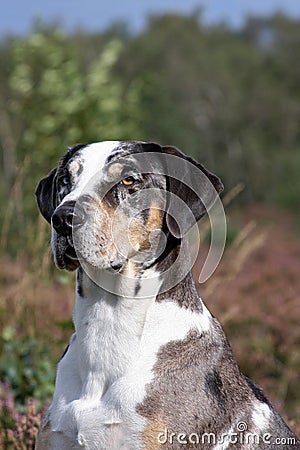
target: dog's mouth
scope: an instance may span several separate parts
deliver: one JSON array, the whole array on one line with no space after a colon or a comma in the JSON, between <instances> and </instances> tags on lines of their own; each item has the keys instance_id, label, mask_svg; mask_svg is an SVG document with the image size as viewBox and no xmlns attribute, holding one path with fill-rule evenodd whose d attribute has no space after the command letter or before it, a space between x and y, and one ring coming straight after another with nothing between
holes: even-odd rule
<instances>
[{"instance_id":1,"label":"dog's mouth","mask_svg":"<svg viewBox=\"0 0 300 450\"><path fill-rule=\"evenodd\" d=\"M57 232L53 247L53 253L55 258L55 262L58 268L67 270L68 271L73 271L77 269L81 266L86 267L92 267L100 269L106 269L115 274L121 273L124 266L124 261L120 258L110 258L106 260L105 256L102 260L100 257L101 251L96 252L96 257L93 253L87 254L81 252L83 243L79 240L80 236L65 234L58 234Z\"/></svg>"},{"instance_id":2,"label":"dog's mouth","mask_svg":"<svg viewBox=\"0 0 300 450\"><path fill-rule=\"evenodd\" d=\"M78 259L73 243L68 240L68 245L66 249L65 254L70 260L74 261L78 261Z\"/></svg>"},{"instance_id":3,"label":"dog's mouth","mask_svg":"<svg viewBox=\"0 0 300 450\"><path fill-rule=\"evenodd\" d=\"M74 244L73 240L71 236L67 236L66 239L67 244L67 248L68 256L72 259L78 259L75 251Z\"/></svg>"},{"instance_id":4,"label":"dog's mouth","mask_svg":"<svg viewBox=\"0 0 300 450\"><path fill-rule=\"evenodd\" d=\"M56 261L57 266L61 269L65 269L69 271L76 270L80 265L78 257L75 250L73 241L71 236L65 237L67 236L59 235L57 237L57 242L55 251Z\"/></svg>"},{"instance_id":5,"label":"dog's mouth","mask_svg":"<svg viewBox=\"0 0 300 450\"><path fill-rule=\"evenodd\" d=\"M69 260L79 264L79 260L75 249L73 240L71 236L66 236L67 246L65 251L65 255L68 259Z\"/></svg>"}]
</instances>

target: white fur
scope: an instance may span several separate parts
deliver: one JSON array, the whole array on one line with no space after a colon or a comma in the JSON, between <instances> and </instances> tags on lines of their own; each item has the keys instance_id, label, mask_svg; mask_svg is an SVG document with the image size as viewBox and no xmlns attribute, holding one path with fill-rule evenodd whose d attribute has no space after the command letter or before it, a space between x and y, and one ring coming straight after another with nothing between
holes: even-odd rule
<instances>
[{"instance_id":1,"label":"white fur","mask_svg":"<svg viewBox=\"0 0 300 450\"><path fill-rule=\"evenodd\" d=\"M252 420L254 424L258 429L262 431L266 430L269 424L270 417L271 413L269 406L265 403L264 403L257 401L254 403L252 415Z\"/></svg>"},{"instance_id":2,"label":"white fur","mask_svg":"<svg viewBox=\"0 0 300 450\"><path fill-rule=\"evenodd\" d=\"M196 329L202 332L209 329L211 316L205 306L202 314L189 311L170 301L165 301L159 304L155 302L155 296L140 298L118 297L103 290L94 284L84 275L83 286L88 295L83 298L77 296L74 312L74 321L76 333L71 340L69 350L59 364L54 398L50 410L53 434L52 448L68 449L72 445L76 448L121 450L142 448L141 437L146 421L137 414L135 408L144 399L146 386L153 378L152 370L160 347L173 340L184 339L191 329ZM160 287L157 281L156 290ZM143 279L141 283L143 290Z\"/></svg>"},{"instance_id":3,"label":"white fur","mask_svg":"<svg viewBox=\"0 0 300 450\"><path fill-rule=\"evenodd\" d=\"M67 201L73 200L77 200L80 194L84 193L93 192L92 188L94 184L93 181L99 180L99 173L103 170L106 161L109 155L115 150L119 143L118 141L105 141L91 144L79 150L80 154L80 160L82 164L83 170L79 177L78 182L69 194L65 196L61 204Z\"/></svg>"},{"instance_id":4,"label":"white fur","mask_svg":"<svg viewBox=\"0 0 300 450\"><path fill-rule=\"evenodd\" d=\"M234 427L232 426L228 431L228 432L222 434L220 439L219 437L216 438L221 440L220 441L216 446L214 446L212 450L226 450L231 444L232 446L232 434L234 431Z\"/></svg>"}]
</instances>

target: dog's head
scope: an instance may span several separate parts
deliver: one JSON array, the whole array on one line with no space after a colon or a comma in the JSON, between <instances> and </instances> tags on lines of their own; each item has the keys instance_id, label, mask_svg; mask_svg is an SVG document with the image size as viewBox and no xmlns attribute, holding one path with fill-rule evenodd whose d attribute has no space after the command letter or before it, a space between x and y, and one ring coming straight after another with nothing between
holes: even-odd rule
<instances>
[{"instance_id":1,"label":"dog's head","mask_svg":"<svg viewBox=\"0 0 300 450\"><path fill-rule=\"evenodd\" d=\"M120 271L131 257L142 264L155 260L168 239L181 239L195 221L199 220L212 205L223 188L219 178L192 159L186 156L174 147L164 147L154 143L109 141L85 145L77 145L69 149L59 162L58 166L41 180L36 190L36 196L39 208L43 216L52 226L52 248L56 264L60 269L75 270L82 259L88 264L96 268L112 268Z\"/></svg>"}]
</instances>

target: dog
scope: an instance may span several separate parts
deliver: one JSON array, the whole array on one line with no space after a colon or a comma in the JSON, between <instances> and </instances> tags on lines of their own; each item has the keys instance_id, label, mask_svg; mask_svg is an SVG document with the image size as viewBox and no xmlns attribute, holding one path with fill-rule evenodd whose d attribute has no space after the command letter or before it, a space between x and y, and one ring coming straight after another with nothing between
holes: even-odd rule
<instances>
[{"instance_id":1,"label":"dog","mask_svg":"<svg viewBox=\"0 0 300 450\"><path fill-rule=\"evenodd\" d=\"M186 236L192 225L210 209L223 189L220 179L203 166L174 147L136 141L108 141L85 145L77 145L69 149L56 167L37 185L36 198L41 214L51 225L52 234L51 243L55 262L58 268L77 272L76 294L73 318L75 331L58 366L53 400L43 420L37 440L36 449L142 450L213 449L300 449L300 442L269 402L262 390L240 372L230 346L218 321L210 313L198 295L189 266L189 251ZM173 160L177 163L169 170Z\"/></svg>"}]
</instances>

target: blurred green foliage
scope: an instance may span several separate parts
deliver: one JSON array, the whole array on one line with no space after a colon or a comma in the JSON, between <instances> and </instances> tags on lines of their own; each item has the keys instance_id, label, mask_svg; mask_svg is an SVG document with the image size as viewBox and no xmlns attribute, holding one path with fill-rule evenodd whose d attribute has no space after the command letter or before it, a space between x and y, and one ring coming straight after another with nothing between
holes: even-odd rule
<instances>
[{"instance_id":1,"label":"blurred green foliage","mask_svg":"<svg viewBox=\"0 0 300 450\"><path fill-rule=\"evenodd\" d=\"M0 113L0 201L9 206L1 211L0 222L2 230L0 246L12 253L31 240L26 230L32 229L36 214L33 192L38 179L53 167L69 145L108 139L134 139L153 140L176 145L206 164L223 178L227 190L240 181L247 185L241 201L264 201L293 209L298 203L300 192L300 143L299 121L300 63L298 56L300 41L300 22L278 14L268 18L249 18L241 31L233 31L222 24L211 27L203 26L200 14L189 17L166 15L151 18L145 31L138 35L131 36L124 27L111 27L109 31L97 34L79 33L69 36L60 29L37 24L30 35L24 38L7 38L0 45L0 101L3 106ZM10 241L12 235L19 237Z\"/></svg>"},{"instance_id":2,"label":"blurred green foliage","mask_svg":"<svg viewBox=\"0 0 300 450\"><path fill-rule=\"evenodd\" d=\"M16 331L11 325L7 325L3 330L0 339L0 348L1 352L0 363L0 378L2 383L6 383L10 385L13 396L17 405L20 406L24 405L25 399L32 397L39 401L41 405L48 403L53 393L54 388L55 368L51 357L49 348L47 347L37 339L29 336L18 337Z\"/></svg>"},{"instance_id":3,"label":"blurred green foliage","mask_svg":"<svg viewBox=\"0 0 300 450\"><path fill-rule=\"evenodd\" d=\"M27 37L10 37L0 42L0 184L0 251L30 262L27 269L33 271L35 279L46 273L38 270L45 266L45 247L49 234L43 219L39 217L34 198L35 185L57 162L68 146L102 140L141 139L175 145L205 164L223 178L227 191L241 181L246 186L239 202L267 202L297 212L300 198L300 57L300 22L278 14L268 18L249 18L240 31L232 30L223 24L208 27L203 24L200 13L189 17L169 14L150 18L146 29L138 35L130 35L124 26L113 26L105 32L94 34L80 32L68 36L62 29L38 23ZM7 325L0 333L0 376L2 381L9 382L16 402L23 405L27 397L33 396L45 405L51 395L56 361L45 342ZM288 350L289 360L282 359L281 367L289 364L294 369L299 360ZM236 238L237 230L229 227L228 245ZM66 331L72 328L69 321L61 321L56 324ZM265 354L275 354L275 345L267 343ZM68 276L61 274L56 276L60 284L65 284ZM268 364L273 369L280 359L277 354ZM4 286L7 281L4 273L0 281ZM252 344L262 347L264 339ZM280 379L277 371L270 375ZM239 330L234 323L232 328Z\"/></svg>"}]
</instances>

